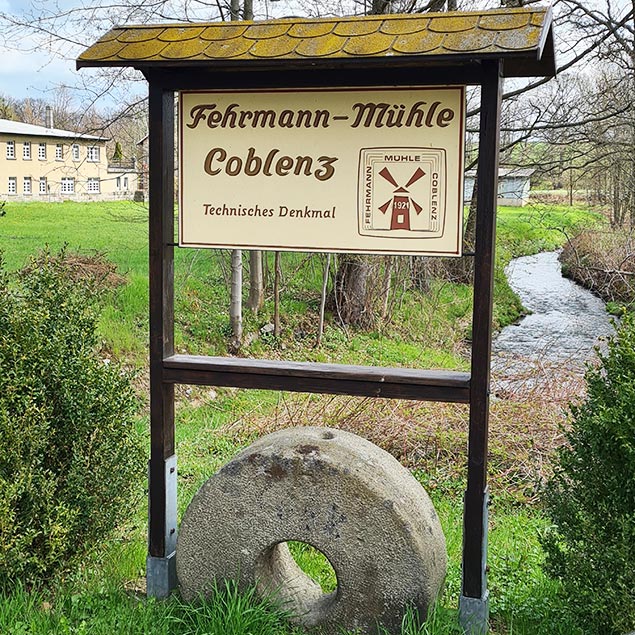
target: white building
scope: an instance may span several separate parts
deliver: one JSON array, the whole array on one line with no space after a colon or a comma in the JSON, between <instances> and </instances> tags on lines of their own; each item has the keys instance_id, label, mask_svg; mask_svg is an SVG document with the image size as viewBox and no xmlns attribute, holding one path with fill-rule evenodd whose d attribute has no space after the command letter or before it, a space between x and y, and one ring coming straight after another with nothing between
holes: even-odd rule
<instances>
[{"instance_id":1,"label":"white building","mask_svg":"<svg viewBox=\"0 0 635 635\"><path fill-rule=\"evenodd\" d=\"M523 206L528 203L530 192L530 178L534 171L533 169L509 168L499 168L498 189L498 204L502 206ZM465 174L464 183L464 201L466 205L470 204L476 176L476 170L470 170Z\"/></svg>"},{"instance_id":2,"label":"white building","mask_svg":"<svg viewBox=\"0 0 635 635\"><path fill-rule=\"evenodd\" d=\"M57 201L64 200L105 200L132 198L137 188L137 175L135 162L115 162L109 166L106 154L106 141L103 137L67 131L54 128L50 117L47 126L38 126L10 120L0 119L0 198L4 200L32 201L37 200Z\"/></svg>"}]
</instances>

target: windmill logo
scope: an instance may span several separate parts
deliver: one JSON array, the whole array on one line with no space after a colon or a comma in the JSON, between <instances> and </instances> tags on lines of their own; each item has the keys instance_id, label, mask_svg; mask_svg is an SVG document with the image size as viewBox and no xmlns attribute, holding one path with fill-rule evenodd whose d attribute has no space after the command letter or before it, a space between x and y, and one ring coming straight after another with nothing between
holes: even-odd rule
<instances>
[{"instance_id":1,"label":"windmill logo","mask_svg":"<svg viewBox=\"0 0 635 635\"><path fill-rule=\"evenodd\" d=\"M390 230L401 229L410 230L410 204L419 215L423 209L416 201L409 196L408 188L427 174L418 166L404 187L400 187L391 173L388 167L383 167L378 174L395 187L394 196L378 209L385 215L391 206L392 210Z\"/></svg>"},{"instance_id":2,"label":"windmill logo","mask_svg":"<svg viewBox=\"0 0 635 635\"><path fill-rule=\"evenodd\" d=\"M445 215L445 150L438 148L369 148L360 150L358 212L360 234L368 236L403 238L437 238L443 236Z\"/></svg>"}]
</instances>

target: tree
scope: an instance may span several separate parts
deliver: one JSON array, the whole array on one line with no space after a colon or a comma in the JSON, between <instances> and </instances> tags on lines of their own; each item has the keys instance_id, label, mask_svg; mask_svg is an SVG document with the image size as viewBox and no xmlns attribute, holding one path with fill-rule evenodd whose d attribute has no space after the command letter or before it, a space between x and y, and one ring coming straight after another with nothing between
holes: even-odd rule
<instances>
[{"instance_id":1,"label":"tree","mask_svg":"<svg viewBox=\"0 0 635 635\"><path fill-rule=\"evenodd\" d=\"M123 158L123 154L120 142L118 140L115 144L115 149L112 156L113 161L121 161Z\"/></svg>"},{"instance_id":2,"label":"tree","mask_svg":"<svg viewBox=\"0 0 635 635\"><path fill-rule=\"evenodd\" d=\"M242 339L242 251L237 249L232 251L231 260L231 288L230 311L230 320L232 331L232 349L237 350L240 348ZM236 21L241 19L240 8L240 0L231 0L230 11L230 15L231 21ZM250 13L245 14L245 10L243 12L243 19L250 19L254 16ZM249 5L245 4L245 9L249 11Z\"/></svg>"},{"instance_id":3,"label":"tree","mask_svg":"<svg viewBox=\"0 0 635 635\"><path fill-rule=\"evenodd\" d=\"M243 328L242 325L242 250L236 249L231 251L231 276L230 299L230 322L232 333L232 338L231 347L235 352L240 348L242 341Z\"/></svg>"},{"instance_id":4,"label":"tree","mask_svg":"<svg viewBox=\"0 0 635 635\"><path fill-rule=\"evenodd\" d=\"M370 326L373 322L374 312L369 291L368 279L372 268L372 256L352 254L341 254L338 258L338 264L335 277L334 296L335 309L338 319L344 324L349 324L364 327Z\"/></svg>"},{"instance_id":5,"label":"tree","mask_svg":"<svg viewBox=\"0 0 635 635\"><path fill-rule=\"evenodd\" d=\"M253 250L249 252L249 295L247 305L250 310L256 313L261 309L264 302L264 290L263 267L262 252L257 250Z\"/></svg>"},{"instance_id":6,"label":"tree","mask_svg":"<svg viewBox=\"0 0 635 635\"><path fill-rule=\"evenodd\" d=\"M600 103L601 92L597 92L586 102L590 107L582 111L577 102L560 103L561 109L552 107L545 86L548 80L543 78L514 83L503 96L503 156L521 164L523 159L517 148L535 146L534 141L549 136L562 146L569 143L569 151L547 155L546 165L531 152L525 157L531 164L543 169L548 163L554 175L559 171L568 184L571 194L582 170L595 163L597 177L605 182L602 187L613 202L615 222L623 222L628 217L635 219L634 166L627 161L635 144L635 127L630 98L623 111L608 104L608 111L601 116L590 106ZM47 46L53 55L72 55L91 42L114 23L155 22L250 18L255 14L252 0L232 0L229 5L201 0L123 0L115 6L102 0L70 9L44 12L34 5L24 14L0 14L0 21L7 40L23 47ZM555 4L556 29L560 35L559 74L600 61L621 73L623 87L629 85L627 95L633 95L634 42L633 7L609 0L599 0L592 5L582 0L560 0ZM411 12L520 6L525 0L367 0L363 3L344 0L297 0L301 12L313 16L364 13ZM359 293L370 293L374 286L354 277L368 276L371 271L381 271L382 261L368 259L372 266L340 256L336 273L336 304L343 320L355 323L367 322L367 314L384 305L368 297L360 298ZM81 75L86 80L85 92L94 101L107 86L109 93L132 86L139 76L130 70L102 70ZM257 256L249 256L252 263L250 305L256 307L260 296ZM596 119L606 122L601 144L589 145L590 123ZM473 241L474 205L466 223L465 245L470 252ZM468 108L468 129L473 130L479 106ZM272 17L269 3L259 3L257 17ZM587 142L570 151L579 130L587 136ZM470 278L469 257L461 263L466 281ZM615 158L618 145L623 149L619 162L605 163ZM134 103L139 97L133 91L132 98L125 96L120 101ZM621 111L622 121L617 124ZM586 154L577 149L584 147Z\"/></svg>"},{"instance_id":7,"label":"tree","mask_svg":"<svg viewBox=\"0 0 635 635\"><path fill-rule=\"evenodd\" d=\"M0 118L3 119L13 120L16 119L16 115L14 107L10 99L5 96L0 95Z\"/></svg>"}]
</instances>

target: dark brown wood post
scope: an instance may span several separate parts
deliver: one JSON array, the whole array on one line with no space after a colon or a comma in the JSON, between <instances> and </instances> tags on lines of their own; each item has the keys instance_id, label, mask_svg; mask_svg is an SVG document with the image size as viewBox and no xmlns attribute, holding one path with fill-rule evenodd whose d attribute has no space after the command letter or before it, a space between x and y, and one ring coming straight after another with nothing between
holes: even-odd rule
<instances>
[{"instance_id":1,"label":"dark brown wood post","mask_svg":"<svg viewBox=\"0 0 635 635\"><path fill-rule=\"evenodd\" d=\"M174 384L165 382L163 359L174 354L174 176L174 92L166 90L149 76L149 228L150 374L151 446L149 469L149 519L147 573L147 595L165 598L176 585L175 563L176 533L176 462L174 436Z\"/></svg>"},{"instance_id":2,"label":"dark brown wood post","mask_svg":"<svg viewBox=\"0 0 635 635\"><path fill-rule=\"evenodd\" d=\"M489 609L486 571L487 551L487 507L488 503L487 468L492 308L495 248L495 232L498 180L499 133L502 79L502 61L483 62L484 77L482 86L480 124L474 281L473 330L471 367L467 489L464 504L463 565L462 592L459 607L461 624L469 635L486 634Z\"/></svg>"}]
</instances>

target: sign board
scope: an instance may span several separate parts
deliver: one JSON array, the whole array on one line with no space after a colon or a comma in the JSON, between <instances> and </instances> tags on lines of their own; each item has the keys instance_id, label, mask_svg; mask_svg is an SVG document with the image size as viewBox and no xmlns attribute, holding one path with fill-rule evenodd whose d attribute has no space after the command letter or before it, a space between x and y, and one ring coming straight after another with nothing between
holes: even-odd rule
<instances>
[{"instance_id":1,"label":"sign board","mask_svg":"<svg viewBox=\"0 0 635 635\"><path fill-rule=\"evenodd\" d=\"M463 87L428 87L424 88L355 90L188 91L180 92L179 245L186 247L250 248L280 250L461 256L465 95Z\"/></svg>"}]
</instances>

